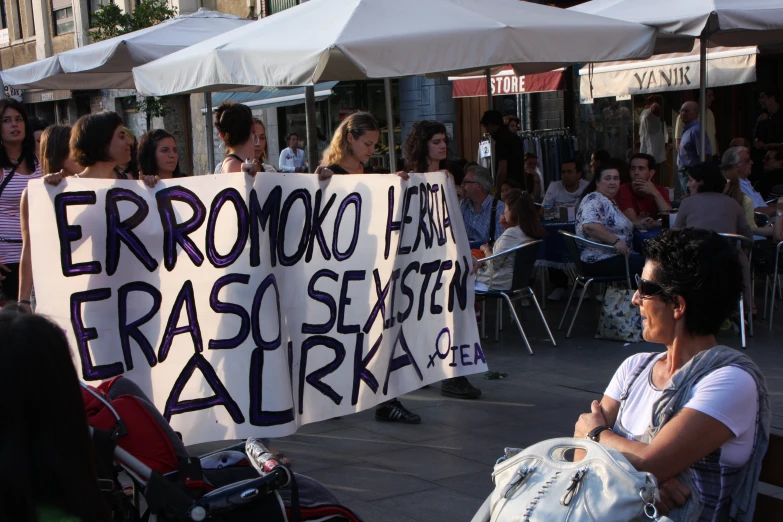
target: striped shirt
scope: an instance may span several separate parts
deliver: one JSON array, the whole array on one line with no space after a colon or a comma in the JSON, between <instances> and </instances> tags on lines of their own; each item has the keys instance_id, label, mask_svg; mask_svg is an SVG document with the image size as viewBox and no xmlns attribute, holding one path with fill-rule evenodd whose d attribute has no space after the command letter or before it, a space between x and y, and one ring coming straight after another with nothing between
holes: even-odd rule
<instances>
[{"instance_id":1,"label":"striped shirt","mask_svg":"<svg viewBox=\"0 0 783 522\"><path fill-rule=\"evenodd\" d=\"M30 180L43 177L39 161L35 161L36 169L34 173L27 175L16 172L0 195L0 239L16 239L21 240L20 213L20 206L22 194ZM22 242L14 243L0 242L0 263L11 264L19 263L22 250ZM12 169L2 169L1 183L10 173Z\"/></svg>"}]
</instances>

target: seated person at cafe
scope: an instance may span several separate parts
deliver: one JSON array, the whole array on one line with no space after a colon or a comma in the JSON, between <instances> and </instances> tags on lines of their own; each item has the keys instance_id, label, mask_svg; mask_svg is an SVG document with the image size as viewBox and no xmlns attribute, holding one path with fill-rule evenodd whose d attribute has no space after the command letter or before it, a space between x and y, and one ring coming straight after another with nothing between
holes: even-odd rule
<instances>
[{"instance_id":1,"label":"seated person at cafe","mask_svg":"<svg viewBox=\"0 0 783 522\"><path fill-rule=\"evenodd\" d=\"M753 239L753 233L741 205L735 200L724 193L726 182L718 166L711 162L705 162L692 167L689 171L688 186L691 196L683 200L678 212L676 220L676 228L696 228L710 230L720 233L738 234ZM745 302L746 306L751 306L750 291L751 287L750 270L747 256L741 254L740 261L743 266L743 272L744 276L743 285L746 297Z\"/></svg>"},{"instance_id":2,"label":"seated person at cafe","mask_svg":"<svg viewBox=\"0 0 783 522\"><path fill-rule=\"evenodd\" d=\"M753 163L751 159L749 150L744 147L731 147L723 154L721 164L721 169L725 170L736 166L736 171L740 181L740 185L743 193L750 197L753 202L755 212L759 212L769 216L774 216L776 211L775 206L768 206L760 193L754 189L749 177Z\"/></svg>"},{"instance_id":3,"label":"seated person at cafe","mask_svg":"<svg viewBox=\"0 0 783 522\"><path fill-rule=\"evenodd\" d=\"M488 169L477 165L468 166L462 182L464 197L460 204L461 212L470 243L482 245L486 243L492 244L503 232L500 221L505 209L504 203L490 195L493 187L492 176Z\"/></svg>"},{"instance_id":4,"label":"seated person at cafe","mask_svg":"<svg viewBox=\"0 0 783 522\"><path fill-rule=\"evenodd\" d=\"M653 352L631 355L618 368L600 400L585 405L585 411L576 422L574 437L586 438L622 453L635 469L653 474L658 481L660 498L656 508L676 521L751 521L762 463L770 437L770 402L765 379L757 365L741 352L719 344L716 338L722 324L733 312L740 294L740 266L737 253L726 240L714 233L701 230L666 230L646 243L648 259L632 300L641 313L644 340L657 345Z\"/></svg>"},{"instance_id":5,"label":"seated person at cafe","mask_svg":"<svg viewBox=\"0 0 783 522\"><path fill-rule=\"evenodd\" d=\"M632 251L634 228L641 226L631 222L619 209L614 200L620 186L621 161L613 160L600 164L594 180L595 190L584 195L577 210L576 217L576 235L586 239L613 247L614 251L588 245L581 246L580 258L588 275L596 277L619 275L625 272L625 258L627 256L631 275L641 273L645 259ZM593 183L586 191L590 191Z\"/></svg>"},{"instance_id":6,"label":"seated person at cafe","mask_svg":"<svg viewBox=\"0 0 783 522\"><path fill-rule=\"evenodd\" d=\"M583 169L582 162L577 158L570 158L562 163L561 168L561 180L550 183L543 200L543 206L551 205L554 209L561 206L575 205L577 201L589 184L583 177Z\"/></svg>"},{"instance_id":7,"label":"seated person at cafe","mask_svg":"<svg viewBox=\"0 0 783 522\"><path fill-rule=\"evenodd\" d=\"M512 190L507 197L503 220L506 229L493 245L483 244L480 249L486 257L496 254L530 241L543 238L547 233L541 224L533 201L528 193L517 190ZM515 257L514 252L507 255L482 263L476 277L476 289L483 291L490 289L497 290L506 290L511 288L513 278Z\"/></svg>"},{"instance_id":8,"label":"seated person at cafe","mask_svg":"<svg viewBox=\"0 0 783 522\"><path fill-rule=\"evenodd\" d=\"M524 174L523 178L524 188L535 200L541 198L544 191L545 184L542 172L539 167L538 156L534 153L528 152L524 154Z\"/></svg>"},{"instance_id":9,"label":"seated person at cafe","mask_svg":"<svg viewBox=\"0 0 783 522\"><path fill-rule=\"evenodd\" d=\"M766 201L770 199L777 198L783 196L783 150L780 145L768 145L767 150L763 159L763 176L756 187L758 191Z\"/></svg>"},{"instance_id":10,"label":"seated person at cafe","mask_svg":"<svg viewBox=\"0 0 783 522\"><path fill-rule=\"evenodd\" d=\"M621 185L616 198L617 203L620 209L631 222L644 221L647 226L652 225L651 221L655 219L660 211L671 210L671 206L668 189L664 187L654 184L652 180L656 174L655 165L655 160L651 155L643 153L635 153L631 159L630 174L631 182Z\"/></svg>"}]
</instances>

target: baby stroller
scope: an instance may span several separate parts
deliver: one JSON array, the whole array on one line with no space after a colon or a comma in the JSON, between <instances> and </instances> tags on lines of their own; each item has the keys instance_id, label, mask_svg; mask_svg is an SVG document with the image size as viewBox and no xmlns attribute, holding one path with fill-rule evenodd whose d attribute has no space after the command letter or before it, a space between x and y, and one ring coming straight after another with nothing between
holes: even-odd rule
<instances>
[{"instance_id":1,"label":"baby stroller","mask_svg":"<svg viewBox=\"0 0 783 522\"><path fill-rule=\"evenodd\" d=\"M269 522L299 522L312 521L361 522L360 518L347 508L343 507L325 487L309 477L291 472L256 438L201 457L191 457L179 436L136 385L126 378L117 377L94 388L82 383L82 394L94 444L100 489L109 500L115 521L185 521L200 522L205 520Z\"/></svg>"}]
</instances>

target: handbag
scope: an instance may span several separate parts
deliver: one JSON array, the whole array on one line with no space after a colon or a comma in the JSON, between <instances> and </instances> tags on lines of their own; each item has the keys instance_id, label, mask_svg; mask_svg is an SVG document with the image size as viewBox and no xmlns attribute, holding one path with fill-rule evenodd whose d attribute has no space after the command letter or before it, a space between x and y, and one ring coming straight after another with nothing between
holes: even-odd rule
<instances>
[{"instance_id":1,"label":"handbag","mask_svg":"<svg viewBox=\"0 0 783 522\"><path fill-rule=\"evenodd\" d=\"M558 438L540 442L505 460L501 459L495 466L492 476L495 488L490 497L491 522L602 522L671 521L667 517L659 516L654 504L658 497L657 480L651 473L636 471L621 453L588 439ZM566 461L567 452L580 448L586 452L585 458L577 462Z\"/></svg>"},{"instance_id":2,"label":"handbag","mask_svg":"<svg viewBox=\"0 0 783 522\"><path fill-rule=\"evenodd\" d=\"M642 342L642 321L638 307L632 304L634 290L609 287L607 290L603 300L601 313L595 338L602 339L629 342Z\"/></svg>"}]
</instances>

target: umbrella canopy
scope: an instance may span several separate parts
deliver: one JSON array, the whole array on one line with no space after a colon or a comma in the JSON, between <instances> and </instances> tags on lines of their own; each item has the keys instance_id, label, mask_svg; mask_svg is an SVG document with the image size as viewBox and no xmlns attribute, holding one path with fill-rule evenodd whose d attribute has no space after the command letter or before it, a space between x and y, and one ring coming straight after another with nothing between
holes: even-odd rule
<instances>
[{"instance_id":1,"label":"umbrella canopy","mask_svg":"<svg viewBox=\"0 0 783 522\"><path fill-rule=\"evenodd\" d=\"M154 26L58 54L52 57L0 72L3 83L20 89L40 88L45 89L95 89L134 88L132 68L152 61L189 46L248 24L251 20L242 19L236 16L200 9L196 13L176 17Z\"/></svg>"},{"instance_id":2,"label":"umbrella canopy","mask_svg":"<svg viewBox=\"0 0 783 522\"><path fill-rule=\"evenodd\" d=\"M649 57L653 50L656 31L648 27L515 0L393 0L312 0L134 69L135 86L143 94L167 95L178 93L220 90L233 87L311 85L318 82L387 78L477 70L514 63L518 72L541 72L580 62Z\"/></svg>"},{"instance_id":3,"label":"umbrella canopy","mask_svg":"<svg viewBox=\"0 0 783 522\"><path fill-rule=\"evenodd\" d=\"M653 2L646 0L593 0L571 8L571 11L593 14L628 21L646 24L657 28L662 37L684 37L697 38L701 36L707 37L712 45L731 46L744 46L783 42L783 2L775 0L657 0Z\"/></svg>"}]
</instances>

